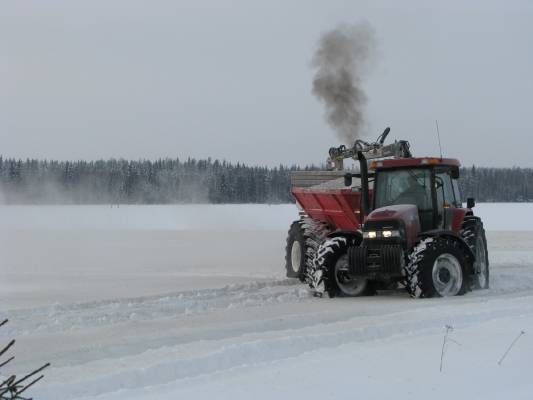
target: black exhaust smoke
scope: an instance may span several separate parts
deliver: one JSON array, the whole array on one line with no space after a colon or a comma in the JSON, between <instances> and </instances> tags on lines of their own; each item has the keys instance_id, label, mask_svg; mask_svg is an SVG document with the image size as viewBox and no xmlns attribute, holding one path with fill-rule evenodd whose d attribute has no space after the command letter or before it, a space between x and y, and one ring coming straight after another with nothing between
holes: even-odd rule
<instances>
[{"instance_id":1,"label":"black exhaust smoke","mask_svg":"<svg viewBox=\"0 0 533 400\"><path fill-rule=\"evenodd\" d=\"M364 110L367 100L366 95L362 87L362 79L367 63L373 54L375 45L374 32L370 25L366 23L362 23L355 25L340 25L336 29L326 32L320 37L317 50L312 60L312 65L316 70L313 82L313 94L326 105L325 116L328 123L337 133L341 141L349 146L353 146L356 139L360 138L364 124Z\"/></svg>"}]
</instances>

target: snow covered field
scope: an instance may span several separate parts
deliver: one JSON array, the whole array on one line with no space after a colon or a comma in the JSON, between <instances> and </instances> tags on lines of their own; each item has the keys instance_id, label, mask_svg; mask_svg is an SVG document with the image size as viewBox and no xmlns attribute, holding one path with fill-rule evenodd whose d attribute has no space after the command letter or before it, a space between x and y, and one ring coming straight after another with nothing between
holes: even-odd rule
<instances>
[{"instance_id":1,"label":"snow covered field","mask_svg":"<svg viewBox=\"0 0 533 400\"><path fill-rule=\"evenodd\" d=\"M297 213L294 205L168 206L128 206L0 207L0 316L10 317L10 323L0 330L0 342L17 337L15 372L23 372L50 360L53 366L32 393L38 399L211 399L358 398L369 399L430 397L434 399L532 399L533 383L530 378L533 340L533 204L479 204L475 210L484 220L488 233L492 288L449 299L412 300L402 293L382 293L377 297L350 299L319 299L311 297L303 285L284 278L283 265L285 233ZM445 324L454 327L444 360L444 372L438 372ZM526 331L499 367L498 360L521 330Z\"/></svg>"}]
</instances>

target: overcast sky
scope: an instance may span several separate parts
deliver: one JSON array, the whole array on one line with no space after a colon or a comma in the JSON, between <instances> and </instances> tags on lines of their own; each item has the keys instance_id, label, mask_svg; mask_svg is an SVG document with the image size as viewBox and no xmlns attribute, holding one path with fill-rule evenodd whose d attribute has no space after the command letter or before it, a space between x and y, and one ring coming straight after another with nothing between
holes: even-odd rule
<instances>
[{"instance_id":1,"label":"overcast sky","mask_svg":"<svg viewBox=\"0 0 533 400\"><path fill-rule=\"evenodd\" d=\"M533 166L532 126L533 104L533 1L364 1L346 0L310 1L271 0L109 1L37 1L3 0L0 9L0 153L5 156L67 159L188 157L209 157L258 164L318 163L324 161L329 146L341 144L323 118L323 107L311 94L312 71L310 63L319 34L340 24L367 20L375 29L379 48L364 85L368 98L366 131L369 139L391 125L391 138L410 140L415 155L439 154L434 123L438 118L445 155L460 158L465 165L508 166Z\"/></svg>"}]
</instances>

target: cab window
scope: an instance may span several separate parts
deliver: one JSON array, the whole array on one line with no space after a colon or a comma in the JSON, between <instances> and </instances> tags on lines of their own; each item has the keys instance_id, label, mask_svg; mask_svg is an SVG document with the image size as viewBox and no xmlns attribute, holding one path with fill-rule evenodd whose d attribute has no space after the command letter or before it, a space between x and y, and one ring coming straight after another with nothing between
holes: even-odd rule
<instances>
[{"instance_id":1,"label":"cab window","mask_svg":"<svg viewBox=\"0 0 533 400\"><path fill-rule=\"evenodd\" d=\"M387 170L379 172L376 181L375 194L375 207L378 208L390 205L403 204L412 204L417 206L420 211L431 210L431 200L430 169L399 169L397 170Z\"/></svg>"},{"instance_id":2,"label":"cab window","mask_svg":"<svg viewBox=\"0 0 533 400\"><path fill-rule=\"evenodd\" d=\"M452 179L452 182L455 200L455 206L459 208L462 207L462 200L460 192L458 183L458 179Z\"/></svg>"}]
</instances>

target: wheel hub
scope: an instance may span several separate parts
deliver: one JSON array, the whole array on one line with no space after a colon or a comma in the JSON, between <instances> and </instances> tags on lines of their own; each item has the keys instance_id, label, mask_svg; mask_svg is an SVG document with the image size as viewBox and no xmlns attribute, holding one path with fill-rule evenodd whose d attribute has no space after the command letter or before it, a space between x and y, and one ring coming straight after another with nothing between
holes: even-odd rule
<instances>
[{"instance_id":1,"label":"wheel hub","mask_svg":"<svg viewBox=\"0 0 533 400\"><path fill-rule=\"evenodd\" d=\"M293 270L295 273L299 272L300 268L302 252L300 243L298 240L294 240L292 244L291 251L291 266Z\"/></svg>"},{"instance_id":2,"label":"wheel hub","mask_svg":"<svg viewBox=\"0 0 533 400\"><path fill-rule=\"evenodd\" d=\"M434 263L432 271L432 276L433 284L438 294L442 296L454 296L458 294L463 284L463 275L460 263L456 257L451 254L445 253L438 256Z\"/></svg>"},{"instance_id":3,"label":"wheel hub","mask_svg":"<svg viewBox=\"0 0 533 400\"><path fill-rule=\"evenodd\" d=\"M441 268L439 271L439 280L444 283L448 283L449 282L451 277L450 273L448 269Z\"/></svg>"},{"instance_id":4,"label":"wheel hub","mask_svg":"<svg viewBox=\"0 0 533 400\"><path fill-rule=\"evenodd\" d=\"M338 260L335 265L335 279L338 286L344 294L351 296L355 296L359 295L363 292L366 287L366 279L359 278L354 276L349 273L348 255L344 253Z\"/></svg>"}]
</instances>

